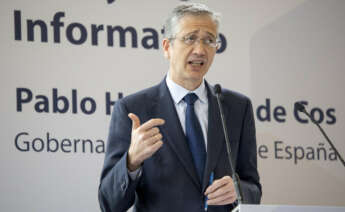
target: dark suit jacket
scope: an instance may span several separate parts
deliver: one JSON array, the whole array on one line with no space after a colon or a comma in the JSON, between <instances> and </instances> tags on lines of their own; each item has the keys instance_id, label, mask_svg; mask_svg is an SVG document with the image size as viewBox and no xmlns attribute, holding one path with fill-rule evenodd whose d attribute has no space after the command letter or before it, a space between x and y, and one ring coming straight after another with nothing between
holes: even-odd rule
<instances>
[{"instance_id":1,"label":"dark suit jacket","mask_svg":"<svg viewBox=\"0 0 345 212\"><path fill-rule=\"evenodd\" d=\"M210 174L213 170L215 179L232 174L228 163L224 135L222 129L221 120L215 95L210 87L206 82L209 102L207 150L207 159L203 183L199 181L187 143L171 96L164 79L160 84L126 97L116 102L111 120L104 165L99 188L99 200L102 211L125 211L135 203L134 211L147 212L190 212L203 211L204 203L204 192L207 187ZM236 171L240 177L245 203L259 204L261 197L261 187L257 170L256 140L255 129L252 107L250 100L244 96L228 90L223 89L223 106L231 144L232 157ZM130 112L138 115L142 123L154 118L161 118L165 120L165 124L159 128L163 136L163 146L150 158L143 163L141 176L135 180L131 180L127 173L126 159L131 137L131 120L127 117ZM208 207L210 212L230 211L232 205Z\"/></svg>"}]
</instances>

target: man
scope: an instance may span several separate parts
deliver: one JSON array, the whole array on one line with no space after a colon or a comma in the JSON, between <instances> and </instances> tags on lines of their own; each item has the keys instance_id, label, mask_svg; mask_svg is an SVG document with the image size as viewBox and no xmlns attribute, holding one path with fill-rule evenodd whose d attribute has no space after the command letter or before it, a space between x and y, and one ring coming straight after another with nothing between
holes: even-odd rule
<instances>
[{"instance_id":1,"label":"man","mask_svg":"<svg viewBox=\"0 0 345 212\"><path fill-rule=\"evenodd\" d=\"M217 15L202 4L182 4L174 9L165 26L163 45L164 55L170 62L168 74L160 84L126 97L118 101L115 106L112 115L105 159L99 190L99 199L102 211L126 211L134 204L134 211L180 212L185 211L191 212L202 211L206 208L211 212L228 211L232 208L237 197L235 191L227 156L219 112L213 88L203 79L213 61L218 45L217 38L219 21ZM239 94L223 89L223 106L231 142L232 154L236 171L240 177L245 203L260 203L261 195L261 187L257 170L256 145L255 130L252 107L249 99ZM214 175L214 181L209 183L210 175Z\"/></svg>"}]
</instances>

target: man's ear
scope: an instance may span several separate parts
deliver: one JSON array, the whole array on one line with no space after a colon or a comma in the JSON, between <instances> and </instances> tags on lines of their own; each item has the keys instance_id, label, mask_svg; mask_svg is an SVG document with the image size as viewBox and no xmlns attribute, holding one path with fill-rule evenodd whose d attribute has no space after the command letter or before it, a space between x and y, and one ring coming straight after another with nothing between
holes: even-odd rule
<instances>
[{"instance_id":1,"label":"man's ear","mask_svg":"<svg viewBox=\"0 0 345 212\"><path fill-rule=\"evenodd\" d=\"M167 59L170 59L170 55L169 50L171 44L169 39L165 38L164 37L162 44L164 53L164 57Z\"/></svg>"}]
</instances>

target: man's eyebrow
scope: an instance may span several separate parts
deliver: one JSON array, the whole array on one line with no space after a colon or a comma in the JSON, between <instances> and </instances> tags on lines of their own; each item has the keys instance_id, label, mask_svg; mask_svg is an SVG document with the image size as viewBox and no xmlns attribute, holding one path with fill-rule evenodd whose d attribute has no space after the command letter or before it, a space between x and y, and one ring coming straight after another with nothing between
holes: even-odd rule
<instances>
[{"instance_id":1,"label":"man's eyebrow","mask_svg":"<svg viewBox=\"0 0 345 212\"><path fill-rule=\"evenodd\" d=\"M195 30L187 33L183 36L187 36L192 34L197 33L201 30L199 29L197 29ZM213 34L213 33L206 31L207 34L213 38L214 38L218 37Z\"/></svg>"},{"instance_id":2,"label":"man's eyebrow","mask_svg":"<svg viewBox=\"0 0 345 212\"><path fill-rule=\"evenodd\" d=\"M218 37L213 34L214 33L209 32L205 32L214 38Z\"/></svg>"}]
</instances>

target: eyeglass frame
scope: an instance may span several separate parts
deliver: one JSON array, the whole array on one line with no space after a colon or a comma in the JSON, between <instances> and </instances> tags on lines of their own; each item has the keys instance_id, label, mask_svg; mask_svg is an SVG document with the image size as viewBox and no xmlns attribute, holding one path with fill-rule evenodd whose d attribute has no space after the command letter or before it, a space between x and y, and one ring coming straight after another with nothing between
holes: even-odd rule
<instances>
[{"instance_id":1,"label":"eyeglass frame","mask_svg":"<svg viewBox=\"0 0 345 212\"><path fill-rule=\"evenodd\" d=\"M221 42L222 41L217 38L215 38L215 42L214 43L210 42L207 42L207 38L206 37L202 38L193 33L192 34L188 34L180 38L176 36L169 39L170 41L177 39L181 41L185 44L189 46L191 46L195 44L200 42L201 39L202 43L208 47L217 49L221 43ZM196 36L196 39L192 41L191 39L189 43L188 40L188 39L192 37L192 36Z\"/></svg>"}]
</instances>

